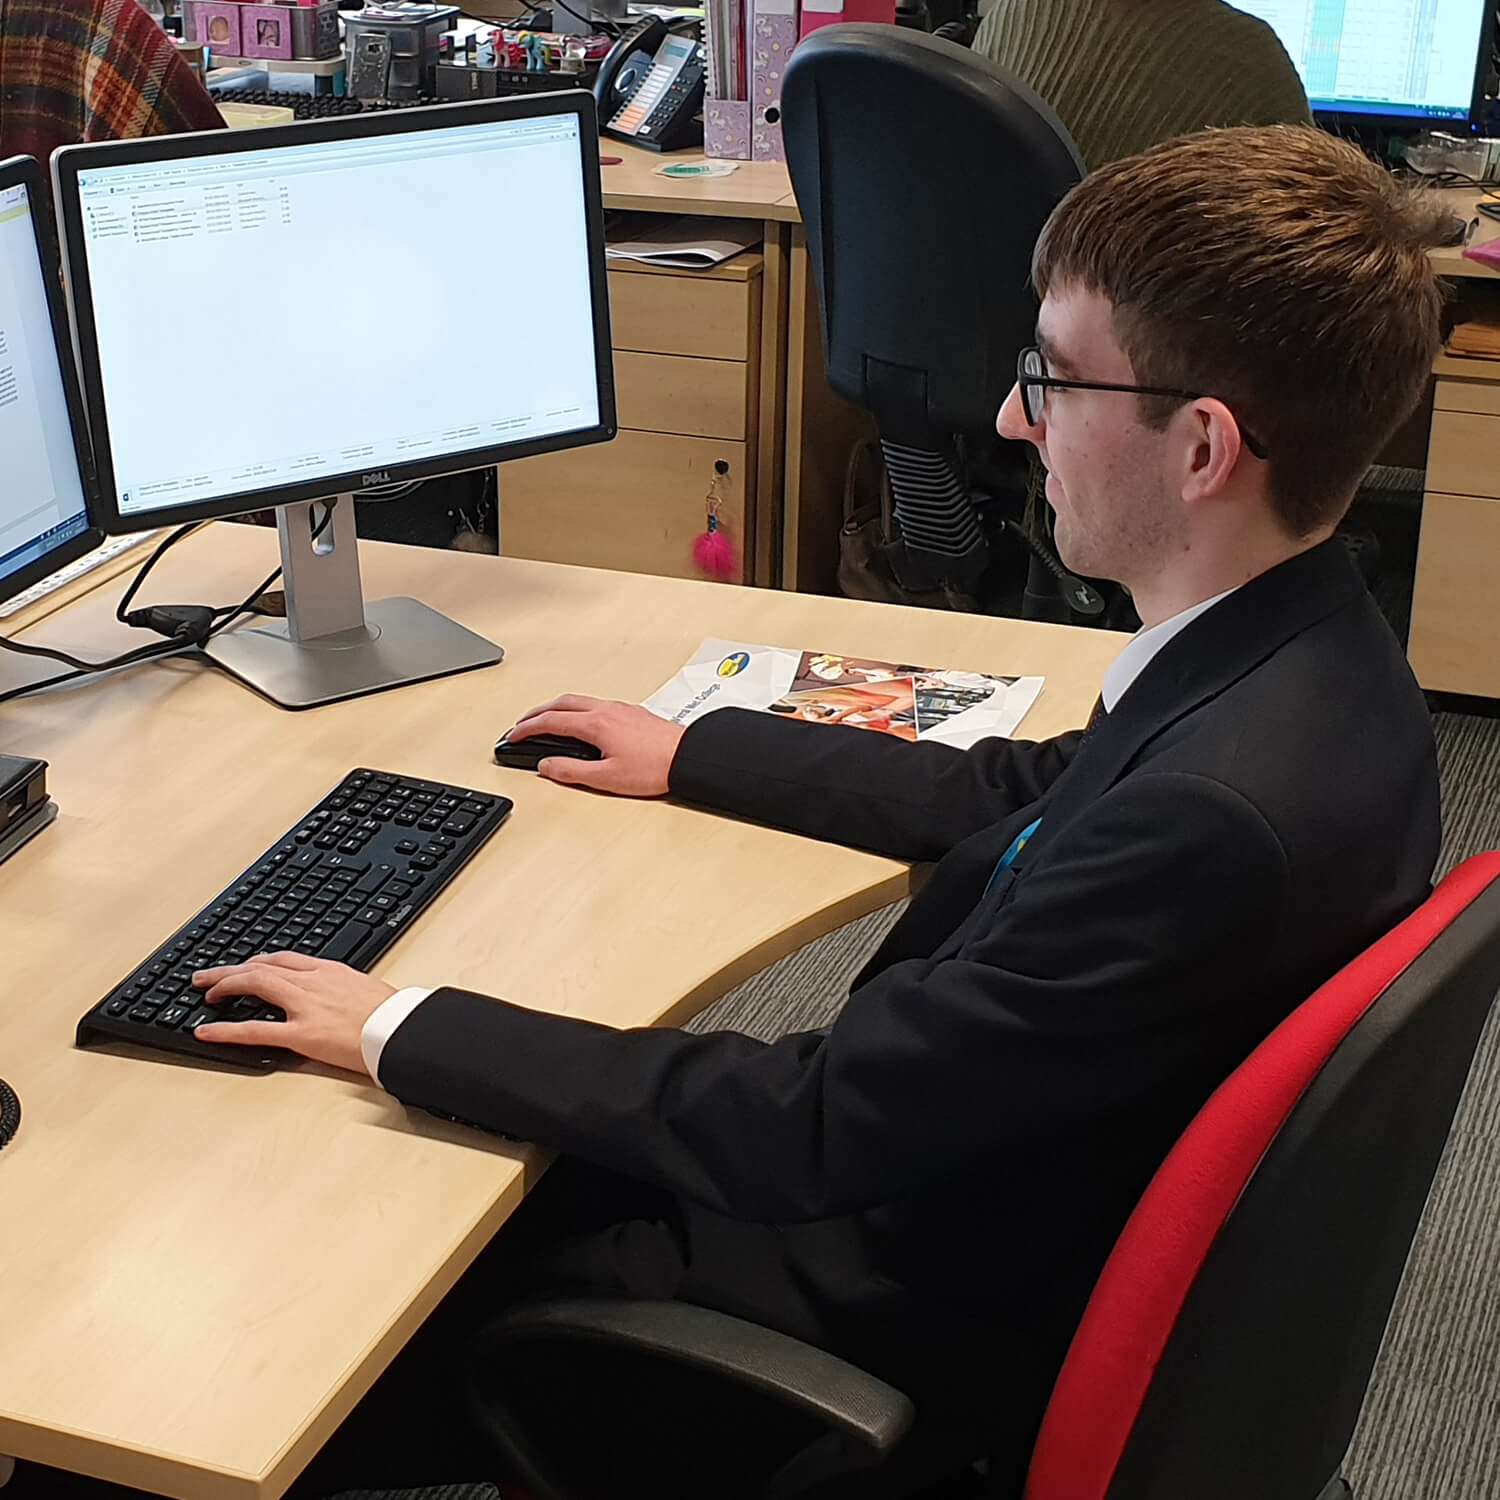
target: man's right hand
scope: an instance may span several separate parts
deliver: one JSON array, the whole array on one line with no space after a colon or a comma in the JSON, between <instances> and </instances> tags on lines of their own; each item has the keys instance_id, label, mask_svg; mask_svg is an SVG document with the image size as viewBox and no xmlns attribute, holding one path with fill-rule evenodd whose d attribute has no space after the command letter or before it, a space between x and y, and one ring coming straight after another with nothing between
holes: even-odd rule
<instances>
[{"instance_id":1,"label":"man's right hand","mask_svg":"<svg viewBox=\"0 0 1500 1500\"><path fill-rule=\"evenodd\" d=\"M580 786L624 796L653 797L667 794L670 768L685 729L635 704L568 694L528 711L506 736L514 742L542 733L574 737L599 747L602 759L589 760L552 756L538 762L537 773L560 784Z\"/></svg>"}]
</instances>

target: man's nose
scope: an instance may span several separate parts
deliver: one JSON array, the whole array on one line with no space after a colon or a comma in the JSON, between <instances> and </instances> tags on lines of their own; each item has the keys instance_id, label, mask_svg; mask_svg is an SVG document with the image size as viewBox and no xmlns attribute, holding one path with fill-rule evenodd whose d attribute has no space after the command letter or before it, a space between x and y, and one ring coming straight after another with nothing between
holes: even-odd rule
<instances>
[{"instance_id":1,"label":"man's nose","mask_svg":"<svg viewBox=\"0 0 1500 1500\"><path fill-rule=\"evenodd\" d=\"M1020 387L1017 383L1012 388L999 410L996 421L996 432L1002 437L1014 440L1025 440L1040 444L1042 436L1041 424L1033 425L1027 419L1021 396Z\"/></svg>"}]
</instances>

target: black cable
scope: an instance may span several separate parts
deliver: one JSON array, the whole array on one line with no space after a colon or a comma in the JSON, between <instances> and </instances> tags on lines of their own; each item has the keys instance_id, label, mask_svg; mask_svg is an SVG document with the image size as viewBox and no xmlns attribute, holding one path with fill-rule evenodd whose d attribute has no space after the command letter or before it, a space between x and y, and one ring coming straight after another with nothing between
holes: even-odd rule
<instances>
[{"instance_id":1,"label":"black cable","mask_svg":"<svg viewBox=\"0 0 1500 1500\"><path fill-rule=\"evenodd\" d=\"M0 704L57 685L147 662L166 658L199 648L196 640L181 641L167 640L154 642L107 662L93 664L48 678L27 684L0 694ZM7 643L11 649L16 649L14 643ZM46 654L27 651L22 654Z\"/></svg>"},{"instance_id":2,"label":"black cable","mask_svg":"<svg viewBox=\"0 0 1500 1500\"><path fill-rule=\"evenodd\" d=\"M20 1101L14 1090L0 1079L0 1148L4 1147L15 1134L19 1126L21 1117Z\"/></svg>"},{"instance_id":3,"label":"black cable","mask_svg":"<svg viewBox=\"0 0 1500 1500\"><path fill-rule=\"evenodd\" d=\"M138 571L116 608L116 618L127 625L158 629L169 637L103 662L88 662L55 649L21 644L0 636L0 648L22 655L57 660L75 670L18 687L0 695L0 704L56 685L201 648L205 642L226 629L242 615L253 611L256 603L281 575L280 565L238 605L214 608L207 606L157 606L126 614L125 608L153 566L168 549L206 523L198 522L182 526L163 541ZM330 524L338 497L321 502L325 514L309 535L315 541Z\"/></svg>"},{"instance_id":4,"label":"black cable","mask_svg":"<svg viewBox=\"0 0 1500 1500\"><path fill-rule=\"evenodd\" d=\"M206 523L196 522L181 526L162 541L138 571L116 607L116 619L121 623L128 623L125 611L149 573L165 552Z\"/></svg>"},{"instance_id":5,"label":"black cable","mask_svg":"<svg viewBox=\"0 0 1500 1500\"><path fill-rule=\"evenodd\" d=\"M1091 617L1102 614L1106 606L1105 598L1089 584L1069 571L1047 546L1029 533L1023 526L1012 520L1002 518L999 528L1018 537L1052 576L1061 599L1072 611Z\"/></svg>"}]
</instances>

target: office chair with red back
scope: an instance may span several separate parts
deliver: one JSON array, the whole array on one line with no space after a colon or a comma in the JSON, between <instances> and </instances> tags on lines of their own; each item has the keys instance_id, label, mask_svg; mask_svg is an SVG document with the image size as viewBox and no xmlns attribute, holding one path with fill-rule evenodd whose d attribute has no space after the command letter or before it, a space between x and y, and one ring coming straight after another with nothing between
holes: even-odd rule
<instances>
[{"instance_id":1,"label":"office chair with red back","mask_svg":"<svg viewBox=\"0 0 1500 1500\"><path fill-rule=\"evenodd\" d=\"M0 0L0 158L18 154L34 156L45 165L53 149L66 144L220 128L224 123L208 93L158 24L133 0Z\"/></svg>"},{"instance_id":2,"label":"office chair with red back","mask_svg":"<svg viewBox=\"0 0 1500 1500\"><path fill-rule=\"evenodd\" d=\"M1099 1278L1059 1375L1032 1455L1023 1500L1331 1500L1350 1491L1338 1474L1408 1252L1482 1031L1500 982L1500 852L1474 857L1449 875L1421 908L1315 992L1219 1087L1174 1146L1132 1214ZM769 1393L822 1425L822 1434L780 1467L759 1491L778 1500L810 1494L893 1495L881 1474L896 1468L914 1408L901 1393L821 1351L723 1315L674 1303L558 1299L517 1309L491 1328L475 1370L475 1412L538 1500L573 1498L495 1385L496 1371L526 1359L526 1346L629 1349ZM670 1415L660 1416L668 1451ZM974 1455L953 1454L957 1470Z\"/></svg>"}]
</instances>

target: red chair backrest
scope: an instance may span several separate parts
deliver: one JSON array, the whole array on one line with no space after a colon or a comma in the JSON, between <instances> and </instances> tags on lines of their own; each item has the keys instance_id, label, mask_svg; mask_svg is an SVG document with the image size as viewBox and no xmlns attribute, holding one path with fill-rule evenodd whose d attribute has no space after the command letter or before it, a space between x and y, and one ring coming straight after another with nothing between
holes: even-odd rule
<instances>
[{"instance_id":1,"label":"red chair backrest","mask_svg":"<svg viewBox=\"0 0 1500 1500\"><path fill-rule=\"evenodd\" d=\"M1343 1456L1411 1239L1500 975L1500 852L1476 856L1450 874L1420 908L1301 1004L1215 1092L1170 1152L1127 1223L1096 1285L1059 1376L1031 1460L1025 1500L1119 1500L1194 1493L1205 1479L1218 1497L1316 1494Z\"/></svg>"}]
</instances>

